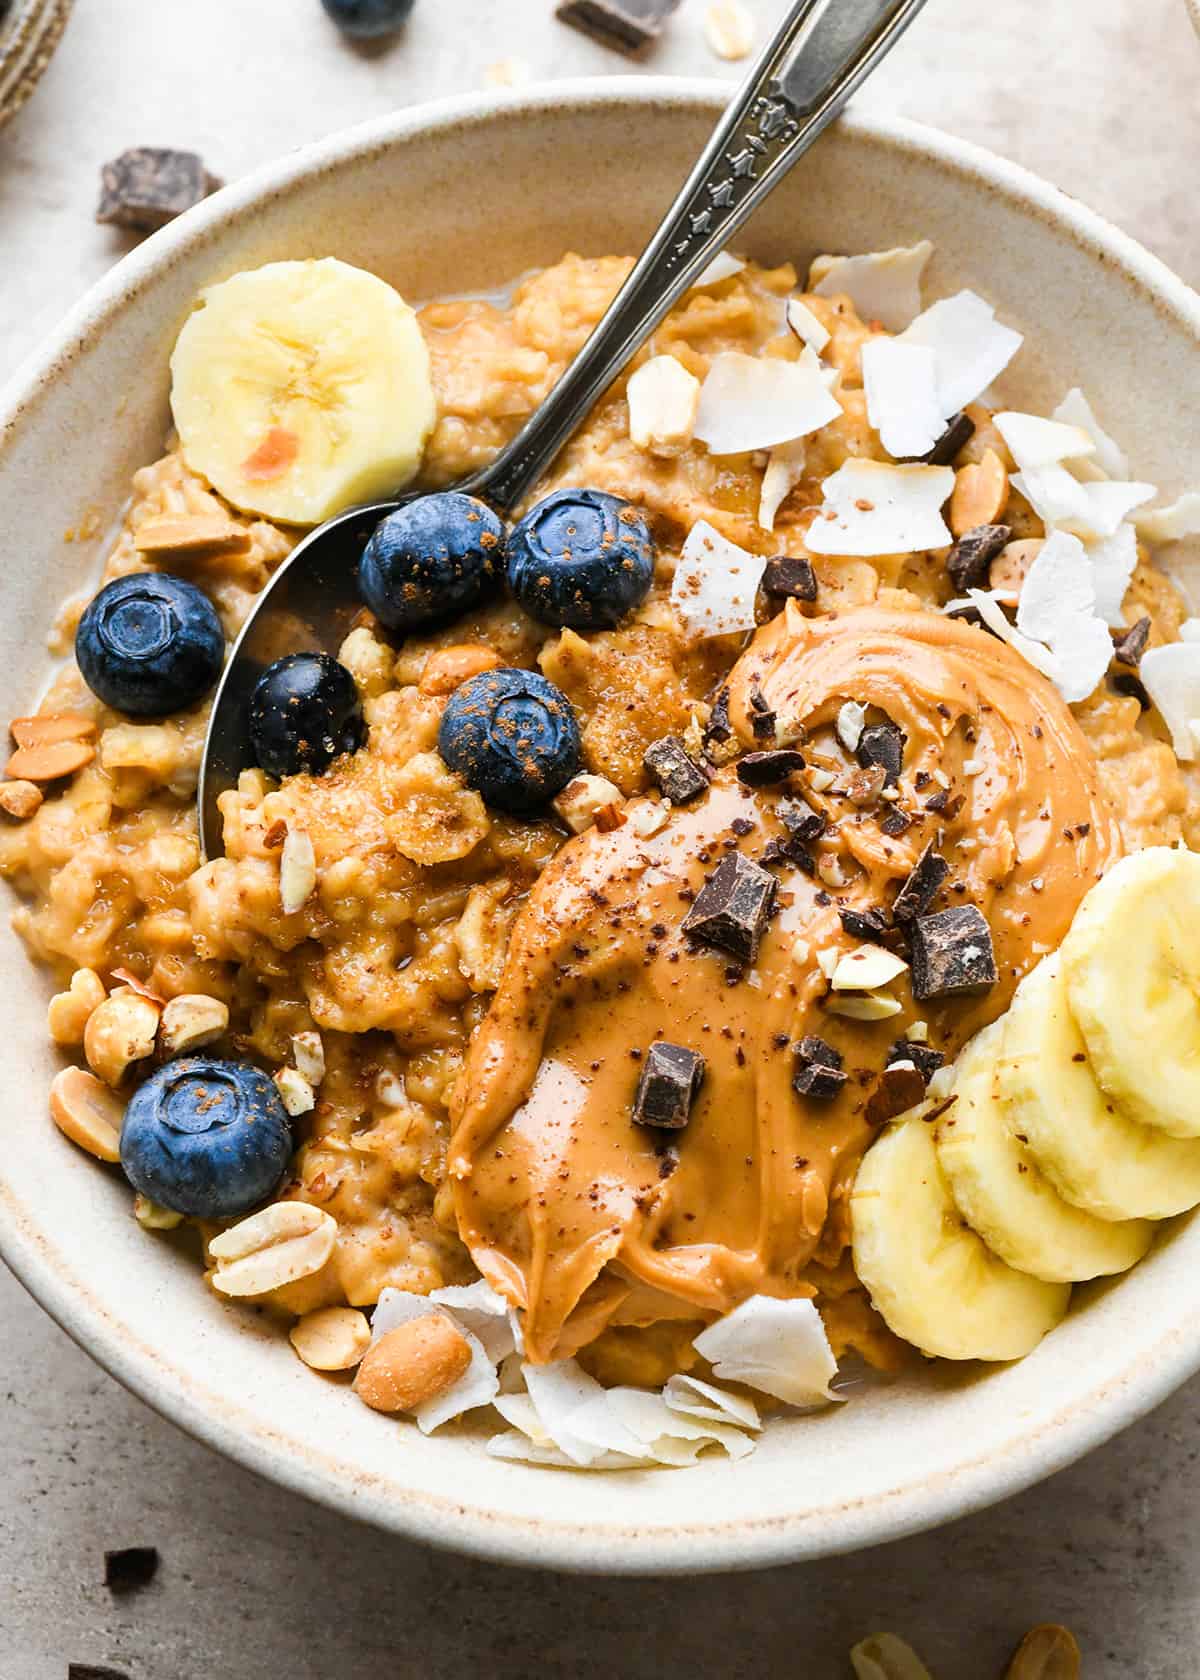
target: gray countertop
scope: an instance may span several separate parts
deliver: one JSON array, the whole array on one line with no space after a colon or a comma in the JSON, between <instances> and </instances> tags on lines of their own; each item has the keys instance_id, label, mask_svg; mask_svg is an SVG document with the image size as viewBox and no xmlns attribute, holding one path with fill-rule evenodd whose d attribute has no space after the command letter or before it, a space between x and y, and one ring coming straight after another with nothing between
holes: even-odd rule
<instances>
[{"instance_id":1,"label":"gray countertop","mask_svg":"<svg viewBox=\"0 0 1200 1680\"><path fill-rule=\"evenodd\" d=\"M917 1645L937 1680L988 1680L1027 1625L1046 1618L1071 1624L1085 1648L1087 1680L1179 1680L1193 1673L1200 1644L1199 1469L1198 1380L1126 1435L1036 1490L940 1532L846 1559L737 1577L664 1583L543 1577L427 1552L328 1515L215 1458L133 1400L67 1341L7 1274L0 1273L0 1680L65 1680L67 1661L109 1663L136 1680L321 1680L385 1673L399 1680L485 1675L491 1680L582 1677L842 1680L853 1640L889 1627ZM408 33L386 53L345 49L310 0L79 0L62 46L34 100L0 139L0 381L130 241L92 222L99 162L133 143L193 146L226 178L323 133L425 96L481 87L490 63L515 55L539 78L626 70L626 63L553 21L551 0L420 0ZM1003 5L931 0L922 20L861 99L970 137L1037 170L1137 235L1194 284L1200 283L1200 53L1180 0L1007 0ZM736 76L707 52L700 26L705 0L687 0L646 70ZM103 1588L103 1551L143 1543L161 1549L161 1573L146 1590L118 1599ZM749 0L765 27L779 0Z\"/></svg>"}]
</instances>

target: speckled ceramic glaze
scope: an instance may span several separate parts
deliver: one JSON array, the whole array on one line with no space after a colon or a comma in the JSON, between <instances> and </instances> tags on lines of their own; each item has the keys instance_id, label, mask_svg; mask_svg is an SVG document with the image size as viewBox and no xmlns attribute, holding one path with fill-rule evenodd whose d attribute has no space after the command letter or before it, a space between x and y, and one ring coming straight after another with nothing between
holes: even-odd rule
<instances>
[{"instance_id":1,"label":"speckled ceramic glaze","mask_svg":"<svg viewBox=\"0 0 1200 1680\"><path fill-rule=\"evenodd\" d=\"M712 1461L690 1471L596 1475L539 1471L486 1458L483 1428L466 1424L429 1440L354 1403L343 1384L313 1376L274 1327L208 1292L191 1260L135 1225L127 1186L66 1143L46 1118L46 1090L57 1063L43 1026L48 985L7 930L0 939L0 976L7 1001L0 1183L0 1250L37 1298L98 1361L165 1415L254 1471L352 1515L414 1537L512 1562L608 1572L748 1568L868 1545L948 1520L1035 1482L1139 1416L1200 1365L1200 1224L1175 1223L1136 1271L1112 1285L1080 1289L1072 1316L1025 1362L987 1372L943 1366L812 1417L773 1422L755 1456L737 1465ZM720 87L646 80L553 85L520 98L490 97L411 111L298 153L210 200L119 264L0 397L0 503L5 513L4 613L0 619L0 714L23 713L47 676L44 637L58 600L97 571L103 538L65 541L67 529L104 531L118 514L132 470L155 457L167 426L167 351L199 287L269 259L332 254L380 272L411 298L492 287L565 251L637 250L688 168L721 106ZM1200 435L1200 300L1143 250L1054 189L974 148L908 124L846 120L819 144L738 242L765 261L934 239L933 291L975 286L1029 336L1006 392L1043 410L1078 381L1131 454L1136 472L1175 494L1195 475L1194 439Z\"/></svg>"}]
</instances>

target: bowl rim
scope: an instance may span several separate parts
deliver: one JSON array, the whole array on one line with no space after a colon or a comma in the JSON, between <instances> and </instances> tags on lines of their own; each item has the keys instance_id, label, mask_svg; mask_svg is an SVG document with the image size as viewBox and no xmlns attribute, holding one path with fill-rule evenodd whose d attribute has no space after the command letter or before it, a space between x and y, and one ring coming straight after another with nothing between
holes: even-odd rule
<instances>
[{"instance_id":1,"label":"bowl rim","mask_svg":"<svg viewBox=\"0 0 1200 1680\"><path fill-rule=\"evenodd\" d=\"M1200 1337L1187 1335L1186 1312L1164 1330L1153 1350L1107 1372L1085 1395L1073 1394L1032 1437L1018 1432L991 1453L956 1463L920 1486L898 1486L864 1502L838 1506L818 1525L801 1515L711 1522L682 1532L532 1519L465 1505L452 1494L395 1496L395 1491L330 1474L331 1464L302 1442L246 1421L236 1407L215 1408L186 1372L123 1336L118 1321L54 1260L33 1219L0 1181L0 1257L57 1323L114 1378L167 1419L243 1467L336 1512L417 1541L508 1564L611 1574L658 1574L760 1568L856 1550L941 1525L1016 1493L1077 1459L1158 1404L1200 1366ZM445 131L512 113L663 103L716 116L729 97L729 84L709 79L615 76L552 82L519 92L473 94L424 104L338 132L251 172L145 241L94 285L0 389L0 446L13 428L34 420L40 397L145 285L236 217L356 158L377 154L414 133ZM1067 232L1086 253L1123 271L1158 310L1172 317L1200 345L1200 297L1155 256L1088 208L1030 172L974 145L912 121L849 113L840 121L856 135L895 151L926 158Z\"/></svg>"}]
</instances>

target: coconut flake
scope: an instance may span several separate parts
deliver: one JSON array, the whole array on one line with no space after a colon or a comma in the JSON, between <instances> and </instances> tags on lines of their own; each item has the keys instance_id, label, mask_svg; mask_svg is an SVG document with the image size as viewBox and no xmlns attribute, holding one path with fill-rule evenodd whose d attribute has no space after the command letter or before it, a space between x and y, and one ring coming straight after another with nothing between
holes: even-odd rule
<instances>
[{"instance_id":1,"label":"coconut flake","mask_svg":"<svg viewBox=\"0 0 1200 1680\"><path fill-rule=\"evenodd\" d=\"M1187 492L1165 507L1148 509L1137 515L1136 523L1140 535L1149 543L1162 544L1183 540L1200 534L1200 492Z\"/></svg>"},{"instance_id":2,"label":"coconut flake","mask_svg":"<svg viewBox=\"0 0 1200 1680\"><path fill-rule=\"evenodd\" d=\"M671 1410L689 1418L757 1431L762 1427L761 1418L754 1401L685 1373L677 1373L670 1378L662 1390L663 1400Z\"/></svg>"},{"instance_id":3,"label":"coconut flake","mask_svg":"<svg viewBox=\"0 0 1200 1680\"><path fill-rule=\"evenodd\" d=\"M699 289L717 284L743 271L746 266L745 260L735 256L725 250L715 256L692 284L690 290Z\"/></svg>"},{"instance_id":4,"label":"coconut flake","mask_svg":"<svg viewBox=\"0 0 1200 1680\"><path fill-rule=\"evenodd\" d=\"M834 991L874 991L890 983L907 970L909 964L904 959L880 946L865 944L841 957L829 981Z\"/></svg>"},{"instance_id":5,"label":"coconut flake","mask_svg":"<svg viewBox=\"0 0 1200 1680\"><path fill-rule=\"evenodd\" d=\"M807 440L799 439L792 443L780 445L771 451L761 484L758 522L762 529L772 532L779 508L796 483L803 477L807 456Z\"/></svg>"},{"instance_id":6,"label":"coconut flake","mask_svg":"<svg viewBox=\"0 0 1200 1680\"><path fill-rule=\"evenodd\" d=\"M854 256L817 256L810 268L808 291L821 296L848 295L863 321L877 321L890 332L899 332L908 327L921 309L921 278L935 247L923 239L913 247L902 247Z\"/></svg>"},{"instance_id":7,"label":"coconut flake","mask_svg":"<svg viewBox=\"0 0 1200 1680\"><path fill-rule=\"evenodd\" d=\"M786 361L727 350L715 356L701 390L694 435L715 455L737 454L768 448L809 435L842 415L841 405L828 389L819 366L808 360Z\"/></svg>"},{"instance_id":8,"label":"coconut flake","mask_svg":"<svg viewBox=\"0 0 1200 1680\"><path fill-rule=\"evenodd\" d=\"M1091 563L1080 539L1060 530L1051 532L1033 562L1020 590L1015 629L1007 620L994 597L983 591L969 590L969 596L991 628L1053 681L1069 704L1085 699L1100 681L1111 659L1112 645L1106 626L1096 614L1096 600Z\"/></svg>"},{"instance_id":9,"label":"coconut flake","mask_svg":"<svg viewBox=\"0 0 1200 1680\"><path fill-rule=\"evenodd\" d=\"M1089 540L1112 537L1131 511L1155 495L1155 486L1146 483L1122 481L1081 482L1059 463L1012 475L1012 484L1028 501L1045 524Z\"/></svg>"},{"instance_id":10,"label":"coconut flake","mask_svg":"<svg viewBox=\"0 0 1200 1680\"><path fill-rule=\"evenodd\" d=\"M372 1320L372 1343L393 1329L414 1319L440 1314L451 1319L468 1344L471 1360L464 1374L447 1389L416 1408L413 1415L422 1433L430 1434L443 1424L467 1411L492 1404L500 1388L494 1364L474 1332L449 1309L435 1304L430 1296L420 1296L397 1289L385 1288L381 1293Z\"/></svg>"},{"instance_id":11,"label":"coconut flake","mask_svg":"<svg viewBox=\"0 0 1200 1680\"><path fill-rule=\"evenodd\" d=\"M993 419L1017 465L1023 471L1054 465L1065 460L1093 455L1097 446L1089 433L1081 427L1017 411L1003 411L995 414Z\"/></svg>"},{"instance_id":12,"label":"coconut flake","mask_svg":"<svg viewBox=\"0 0 1200 1680\"><path fill-rule=\"evenodd\" d=\"M694 1338L693 1347L712 1364L715 1375L729 1381L742 1382L795 1406L814 1406L836 1398L828 1386L838 1369L818 1311L810 1300L781 1300L755 1295Z\"/></svg>"},{"instance_id":13,"label":"coconut flake","mask_svg":"<svg viewBox=\"0 0 1200 1680\"><path fill-rule=\"evenodd\" d=\"M494 1365L498 1365L517 1348L513 1314L507 1302L483 1278L468 1286L447 1286L431 1292L429 1300L444 1308L460 1327L475 1335Z\"/></svg>"},{"instance_id":14,"label":"coconut flake","mask_svg":"<svg viewBox=\"0 0 1200 1680\"><path fill-rule=\"evenodd\" d=\"M628 380L626 391L629 419L629 436L635 446L658 456L671 457L683 453L693 437L701 386L699 380L672 355L651 356Z\"/></svg>"},{"instance_id":15,"label":"coconut flake","mask_svg":"<svg viewBox=\"0 0 1200 1680\"><path fill-rule=\"evenodd\" d=\"M851 459L823 482L823 505L804 536L809 552L870 557L941 548L953 540L940 511L954 489L955 473L950 467L887 464L865 459Z\"/></svg>"},{"instance_id":16,"label":"coconut flake","mask_svg":"<svg viewBox=\"0 0 1200 1680\"><path fill-rule=\"evenodd\" d=\"M1132 525L1123 522L1112 536L1088 545L1087 554L1091 564L1096 614L1109 626L1120 629L1126 628L1122 610L1123 601L1138 560L1137 533Z\"/></svg>"},{"instance_id":17,"label":"coconut flake","mask_svg":"<svg viewBox=\"0 0 1200 1680\"><path fill-rule=\"evenodd\" d=\"M818 356L830 342L831 334L818 318L799 297L791 297L786 304L786 318L789 328Z\"/></svg>"},{"instance_id":18,"label":"coconut flake","mask_svg":"<svg viewBox=\"0 0 1200 1680\"><path fill-rule=\"evenodd\" d=\"M1053 420L1082 428L1092 439L1095 449L1095 462L1109 477L1120 479L1128 478L1129 466L1127 456L1115 441L1101 426L1084 393L1078 388L1072 388L1053 412Z\"/></svg>"},{"instance_id":19,"label":"coconut flake","mask_svg":"<svg viewBox=\"0 0 1200 1680\"><path fill-rule=\"evenodd\" d=\"M766 563L765 557L753 555L728 540L705 521L697 521L686 539L674 576L670 599L677 618L690 634L707 638L755 627L755 597Z\"/></svg>"},{"instance_id":20,"label":"coconut flake","mask_svg":"<svg viewBox=\"0 0 1200 1680\"><path fill-rule=\"evenodd\" d=\"M996 321L994 309L974 292L965 290L937 302L918 316L901 336L905 343L929 346L936 354L939 399L944 417L952 415L979 397L1009 364L1024 341L1020 333Z\"/></svg>"},{"instance_id":21,"label":"coconut flake","mask_svg":"<svg viewBox=\"0 0 1200 1680\"><path fill-rule=\"evenodd\" d=\"M671 1463L692 1463L705 1447L713 1444L721 1446L731 1458L741 1459L754 1450L754 1443L737 1428L684 1415L670 1407L663 1395L629 1387L619 1387L607 1391L606 1398L610 1410L623 1429L647 1452L660 1461Z\"/></svg>"},{"instance_id":22,"label":"coconut flake","mask_svg":"<svg viewBox=\"0 0 1200 1680\"><path fill-rule=\"evenodd\" d=\"M486 1444L486 1452L493 1458L541 1466L574 1469L580 1468L573 1459L554 1445L535 1442L516 1429L491 1437ZM591 1471L612 1471L643 1467L649 1460L633 1460L619 1454L598 1454L586 1467Z\"/></svg>"},{"instance_id":23,"label":"coconut flake","mask_svg":"<svg viewBox=\"0 0 1200 1680\"><path fill-rule=\"evenodd\" d=\"M1148 649L1142 656L1138 669L1139 678L1170 732L1175 753L1181 761L1190 762L1197 758L1197 744L1193 726L1200 717L1200 641L1189 635L1188 639Z\"/></svg>"},{"instance_id":24,"label":"coconut flake","mask_svg":"<svg viewBox=\"0 0 1200 1680\"><path fill-rule=\"evenodd\" d=\"M880 336L862 345L861 366L869 420L889 453L898 458L923 456L931 450L946 430L938 397L936 356L931 348Z\"/></svg>"}]
</instances>

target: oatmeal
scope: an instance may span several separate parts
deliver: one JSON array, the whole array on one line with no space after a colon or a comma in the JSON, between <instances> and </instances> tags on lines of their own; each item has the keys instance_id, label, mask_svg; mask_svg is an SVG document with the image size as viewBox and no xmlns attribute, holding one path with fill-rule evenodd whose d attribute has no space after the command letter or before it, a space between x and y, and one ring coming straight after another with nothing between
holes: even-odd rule
<instances>
[{"instance_id":1,"label":"oatmeal","mask_svg":"<svg viewBox=\"0 0 1200 1680\"><path fill-rule=\"evenodd\" d=\"M1102 994L1090 907L1100 894L1182 893L1198 823L1165 650L1179 646L1187 608L1135 534L1136 485L1067 469L1096 448L1084 399L1052 422L980 403L1021 340L969 292L885 327L855 309L856 275L915 290L919 251L821 269L801 296L794 268L742 266L688 293L575 435L512 529L466 496L431 496L374 534L363 562L364 612L333 658L277 661L250 721L257 761L220 800L225 855L201 860L194 807L198 769L219 654L306 524L412 472L437 491L491 461L545 397L599 320L631 264L571 256L520 283L509 303L438 301L414 316L389 288L338 263L273 265L206 293L172 361L181 438L140 474L95 600L67 603L54 635L81 648L17 738L1 808L0 867L22 896L14 925L64 988L51 1005L52 1036L85 1062L56 1081L55 1120L85 1150L125 1163L148 1231L192 1218L217 1291L269 1304L315 1370L360 1368L361 1398L429 1426L491 1402L512 1427L492 1443L499 1456L614 1467L747 1442L749 1388L782 1404L820 1403L843 1353L894 1369L908 1344L951 1357L1015 1357L1062 1316L1071 1281L1134 1264L1156 1219L1200 1199L1200 1167L1175 1116L1173 1171L1079 1187L1078 1156L1015 1073L1034 1038L1030 988L1049 989L1037 1055L1121 1094L1122 1114L1160 1141ZM365 319L338 354L380 345L376 384L357 388L340 434L294 381L269 410L256 395L219 431L218 376L259 351L252 311L321 311L351 286ZM987 1291L1009 1332L983 1336L914 1255L941 1219L962 1232L960 1296ZM187 630L157 658L158 707L111 649L145 633L147 614ZM386 459L369 440L390 371L405 390ZM979 380L956 363L948 318L972 323ZM520 1346L526 1389L500 1393L495 1367ZM562 1427L562 1416L612 1405L595 1439ZM212 1138L226 1122L239 1185L232 1201ZM1040 1188L1037 1207L995 1187L1009 1166ZM313 351L311 381L334 390L346 372Z\"/></svg>"}]
</instances>

